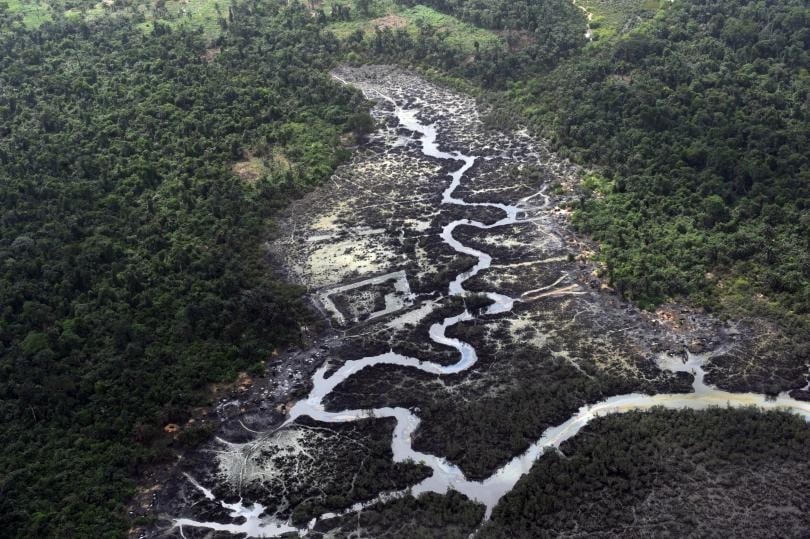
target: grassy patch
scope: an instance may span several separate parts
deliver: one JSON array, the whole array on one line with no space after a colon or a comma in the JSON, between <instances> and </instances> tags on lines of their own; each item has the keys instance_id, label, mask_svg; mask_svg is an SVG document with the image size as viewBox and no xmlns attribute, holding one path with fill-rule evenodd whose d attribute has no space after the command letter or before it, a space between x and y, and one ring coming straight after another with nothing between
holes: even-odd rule
<instances>
[{"instance_id":1,"label":"grassy patch","mask_svg":"<svg viewBox=\"0 0 810 539\"><path fill-rule=\"evenodd\" d=\"M63 12L67 19L83 18L90 20L117 13L140 12L146 16L146 21L136 26L145 32L152 32L155 20L174 28L184 25L194 28L201 27L206 37L212 40L222 32L219 23L220 14L226 18L231 0L167 0L161 8L156 8L153 2L133 2L124 8L113 8L110 1L106 4L100 1L96 3L87 2L81 7L73 7ZM22 15L25 26L36 27L53 18L53 9L59 7L48 0L0 0L7 4L11 13Z\"/></svg>"},{"instance_id":2,"label":"grassy patch","mask_svg":"<svg viewBox=\"0 0 810 539\"><path fill-rule=\"evenodd\" d=\"M78 8L72 8L65 11L65 17L76 19L83 17L87 20L96 19L113 12L111 7L112 3L110 2L105 3L101 1L90 7L82 9Z\"/></svg>"},{"instance_id":3,"label":"grassy patch","mask_svg":"<svg viewBox=\"0 0 810 539\"><path fill-rule=\"evenodd\" d=\"M340 21L332 23L328 27L338 38L345 39L359 29L366 35L372 35L377 27L403 28L414 37L419 34L419 26L427 24L438 32L446 33L448 45L466 51L473 52L475 41L483 48L503 47L503 41L499 36L492 32L461 21L457 18L423 5L406 8L397 4L391 0L376 0L371 3L366 13L361 13L354 0L345 0L325 3L322 8L327 15L331 14L335 5L350 6L352 19L348 21Z\"/></svg>"},{"instance_id":4,"label":"grassy patch","mask_svg":"<svg viewBox=\"0 0 810 539\"><path fill-rule=\"evenodd\" d=\"M47 21L52 19L48 3L44 1L20 0L4 0L10 12L14 14L18 14L22 15L24 25L28 27L36 27Z\"/></svg>"},{"instance_id":5,"label":"grassy patch","mask_svg":"<svg viewBox=\"0 0 810 539\"><path fill-rule=\"evenodd\" d=\"M218 20L221 16L227 18L228 8L231 2L227 0L168 0L164 6L168 16L161 20L173 26L186 25L193 27L202 27L204 34L210 38L216 37L221 31Z\"/></svg>"},{"instance_id":6,"label":"grassy patch","mask_svg":"<svg viewBox=\"0 0 810 539\"><path fill-rule=\"evenodd\" d=\"M278 184L280 180L284 178L285 174L292 173L296 168L281 148L274 148L265 156L258 156L248 153L244 159L235 163L232 167L232 171L241 179L250 185L256 185L260 180L264 179L269 181L274 184Z\"/></svg>"},{"instance_id":7,"label":"grassy patch","mask_svg":"<svg viewBox=\"0 0 810 539\"><path fill-rule=\"evenodd\" d=\"M579 4L593 15L590 24L594 39L599 40L607 38L620 33L624 33L638 25L638 23L653 16L656 12L668 6L670 2L666 0L582 0Z\"/></svg>"},{"instance_id":8,"label":"grassy patch","mask_svg":"<svg viewBox=\"0 0 810 539\"><path fill-rule=\"evenodd\" d=\"M405 17L413 21L422 20L440 31L448 33L448 43L452 46L470 51L474 50L474 43L478 42L482 48L494 48L502 45L502 39L492 32L463 22L452 16L444 14L426 6L418 5L404 12Z\"/></svg>"},{"instance_id":9,"label":"grassy patch","mask_svg":"<svg viewBox=\"0 0 810 539\"><path fill-rule=\"evenodd\" d=\"M65 5L47 0L0 0L0 3L6 3L11 13L22 15L23 24L29 28L36 28L48 21L53 21L55 10L63 10ZM112 12L112 2L105 3L101 1L95 2L85 0L62 12L65 18L73 20L84 18L88 20L97 18Z\"/></svg>"}]
</instances>

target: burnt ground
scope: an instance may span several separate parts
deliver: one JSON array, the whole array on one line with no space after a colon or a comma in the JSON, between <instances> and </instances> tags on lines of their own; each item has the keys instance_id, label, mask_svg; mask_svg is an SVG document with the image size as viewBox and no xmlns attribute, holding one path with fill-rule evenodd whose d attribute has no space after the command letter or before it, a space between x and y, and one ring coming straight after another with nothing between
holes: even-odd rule
<instances>
[{"instance_id":1,"label":"burnt ground","mask_svg":"<svg viewBox=\"0 0 810 539\"><path fill-rule=\"evenodd\" d=\"M367 368L343 382L325 401L329 410L399 406L411 408L423 421L413 440L414 449L444 456L472 478L482 478L536 440L545 428L562 422L581 406L620 393L690 392L692 376L661 371L654 361L659 354L724 350L709 361L707 380L726 389L777 392L806 386L806 360L779 356L766 325L722 321L687 306L672 304L650 314L622 300L601 277L594 245L570 231L567 208L582 172L524 133L499 133L486 130L473 99L394 68L373 66L337 71L339 76L365 88L369 97L379 97L372 88L418 110L420 121L435 120L442 149L480 156L453 195L469 202L521 203L523 223L487 230L461 225L453 237L492 256L493 266L465 284L467 291L504 293L520 300L511 312L486 316L450 328L446 334L472 344L479 354L475 367L455 375L438 377L392 365ZM268 514L303 520L326 510L335 511L422 479L420 465L390 463L390 423L375 419L352 425L297 426L274 434L290 402L305 395L312 371L325 361L336 369L342 362L391 350L446 365L457 361L457 352L430 340L429 326L467 308L473 312L487 302L473 296L464 299L448 297L448 284L477 261L452 249L438 236L446 223L465 218L492 224L504 215L496 208L440 204L448 173L461 164L424 157L414 134L398 128L391 103L379 99L373 111L380 128L325 185L289 207L269 250L290 281L304 285L332 326L306 350L285 352L271 362L269 376L220 403L222 442L212 441L176 469L167 488L155 497L155 511L163 523L150 534L165 534L169 520L180 516L228 518L198 501L199 494L180 472L186 470L223 498L241 495L268 507ZM375 530L391 517L384 509L361 511L352 529ZM236 458L257 460L255 475L235 477L228 471L239 468L217 457L224 447ZM433 495L430 504L450 505L465 515L478 514L480 507ZM400 303L392 304L396 272L404 272L410 294L399 293ZM394 501L393 511L425 511L414 501ZM379 277L389 280L336 293L330 291ZM301 464L301 448L324 465ZM363 489L345 489L349 473L363 484ZM469 533L469 519L457 522L460 535ZM394 308L383 316L369 318L387 305ZM324 305L323 297L331 299L337 314Z\"/></svg>"}]
</instances>

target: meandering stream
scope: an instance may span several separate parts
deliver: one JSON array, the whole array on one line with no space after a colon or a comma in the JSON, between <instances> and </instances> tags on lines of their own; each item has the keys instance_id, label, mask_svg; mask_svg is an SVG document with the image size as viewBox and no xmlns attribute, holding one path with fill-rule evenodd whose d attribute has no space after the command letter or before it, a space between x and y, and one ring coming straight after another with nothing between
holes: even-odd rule
<instances>
[{"instance_id":1,"label":"meandering stream","mask_svg":"<svg viewBox=\"0 0 810 539\"><path fill-rule=\"evenodd\" d=\"M713 406L755 406L765 409L788 409L810 420L810 402L797 401L783 394L775 398L749 393L738 394L719 390L705 384L703 366L710 354L688 354L688 360L662 355L658 361L659 367L666 370L691 373L694 377L693 393L653 395L631 394L616 396L581 408L564 423L547 429L536 442L483 481L469 481L459 468L440 456L414 451L411 438L421 423L419 417L409 409L397 407L343 410L336 412L325 411L324 399L341 383L365 368L377 365L395 365L420 370L433 375L448 375L467 370L476 364L477 356L474 346L446 335L447 328L474 318L467 310L431 326L429 334L432 341L458 350L458 360L450 365L442 365L390 352L346 362L328 376L331 366L327 364L316 371L312 379L313 387L307 398L294 404L282 429L303 415L327 423L351 422L370 417L387 417L396 419L391 445L394 460L398 462L412 461L423 463L432 470L432 475L405 492L392 492L347 509L346 513L360 510L370 504L409 494L416 496L426 492L444 493L453 489L486 506L486 519L499 501L549 448L557 447L598 416L635 410L645 410L658 406L673 409L689 408L698 409ZM529 208L538 209L531 200L539 196L545 200L540 209L548 207L550 198L542 191L511 205L496 203L470 203L453 195L468 171L480 157L456 151L443 151L438 147L436 126L420 122L417 109L405 109L390 97L373 90L377 98L392 102L400 128L422 135L412 143L420 144L423 155L444 161L458 163L458 167L449 174L450 182L442 195L441 204L498 208L506 215L491 225L468 219L455 220L443 228L440 238L457 252L477 258L477 264L457 276L449 284L449 295L465 296L464 283L491 266L492 258L489 254L464 245L453 237L453 232L462 225L485 230L521 223L519 216ZM303 529L262 516L264 508L260 505L227 504L219 502L234 517L244 517L243 524L223 524L182 519L175 520L175 527L198 527L234 533L243 533L251 537L271 537L292 532L306 535L315 522ZM493 301L482 316L508 312L519 299L492 292L485 293ZM210 500L216 500L212 492L188 478ZM557 291L562 295L569 293L566 289ZM320 519L336 516L326 513Z\"/></svg>"}]
</instances>

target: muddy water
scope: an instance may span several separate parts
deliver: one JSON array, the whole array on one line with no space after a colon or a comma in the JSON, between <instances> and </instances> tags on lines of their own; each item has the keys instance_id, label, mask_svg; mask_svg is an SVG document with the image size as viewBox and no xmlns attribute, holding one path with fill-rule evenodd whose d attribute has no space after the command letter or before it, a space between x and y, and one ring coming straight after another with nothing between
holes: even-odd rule
<instances>
[{"instance_id":1,"label":"muddy water","mask_svg":"<svg viewBox=\"0 0 810 539\"><path fill-rule=\"evenodd\" d=\"M470 368L478 361L476 350L467 343L445 335L449 327L474 318L468 311L431 326L429 334L432 341L457 349L457 363L445 366L390 352L346 362L328 377L330 365L325 365L313 375L313 387L308 397L292 406L286 426L302 416L308 416L319 421L335 423L351 422L370 417L387 417L396 419L391 448L396 462L412 461L423 463L433 471L432 475L408 490L414 496L427 492L443 493L453 489L486 506L487 519L500 499L511 490L519 479L547 449L557 447L598 416L635 410L645 410L658 406L675 409L687 408L698 409L713 406L757 406L764 409L788 409L810 420L810 402L797 401L783 394L772 400L757 394L739 394L722 391L705 384L703 366L710 355L689 355L687 360L664 355L658 359L659 368L694 374L693 393L656 395L630 394L612 397L592 405L583 406L577 413L560 425L547 429L539 440L483 481L468 481L460 469L442 457L414 451L411 438L421 423L419 417L409 409L397 407L346 410L331 412L325 410L324 399L341 383L367 367L378 365L394 365L416 369L435 375L455 374ZM453 195L479 157L456 151L443 151L438 146L436 125L422 123L418 118L419 109L404 109L392 98L366 87L368 97L384 99L393 104L400 127L419 134L418 142L424 155L459 165L449 176L450 181L442 196L441 204L448 205L495 207L504 212L504 217L492 224L466 219L450 222L441 232L442 239L457 252L475 257L478 261L472 268L458 275L449 285L449 294L459 296L467 294L464 283L492 265L490 254L466 246L454 238L453 233L459 226L469 226L485 230L519 223L521 215L535 197L542 196L547 207L549 199L543 191L525 198L513 206L497 203L469 203ZM219 502L234 517L244 517L243 524L221 524L182 519L175 520L176 527L197 527L244 534L251 537L271 537L295 531L305 536L315 521L306 529L296 529L288 523L275 521L262 515L264 508L258 504L249 506ZM487 308L485 315L509 312L518 299L489 291L486 295L495 302ZM370 504L409 494L405 492L391 492L350 508L346 512L357 511ZM194 482L195 486L210 500L215 500L211 492ZM334 514L324 514L320 519L331 518Z\"/></svg>"}]
</instances>

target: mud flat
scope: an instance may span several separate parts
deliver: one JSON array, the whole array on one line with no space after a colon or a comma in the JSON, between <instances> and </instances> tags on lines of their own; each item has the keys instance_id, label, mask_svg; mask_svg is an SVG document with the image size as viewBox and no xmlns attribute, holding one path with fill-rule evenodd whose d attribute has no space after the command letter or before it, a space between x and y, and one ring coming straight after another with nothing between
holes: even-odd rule
<instances>
[{"instance_id":1,"label":"mud flat","mask_svg":"<svg viewBox=\"0 0 810 539\"><path fill-rule=\"evenodd\" d=\"M251 409L252 422L223 433L201 451L157 504L161 520L153 533L189 537L215 532L262 536L327 533L345 534L346 521L374 507L405 507L418 512L420 503L470 504L469 517L480 522L549 449L555 449L600 415L661 407L675 409L730 405L792 410L808 417L810 405L783 394L771 399L756 393L730 393L706 384L704 379L714 357L747 353L749 338L736 326L696 313L687 329L673 329L608 292L581 258L581 243L566 227L563 196L550 195L552 184L575 184L581 172L525 133L494 133L483 126L474 100L393 67L370 66L335 70L335 79L358 88L375 103L373 114L380 127L326 186L289 207L271 251L291 280L307 287L334 327L331 344L304 358L314 369L308 390L291 397L273 421L261 422L262 413ZM415 504L404 500L424 493Z\"/></svg>"}]
</instances>

